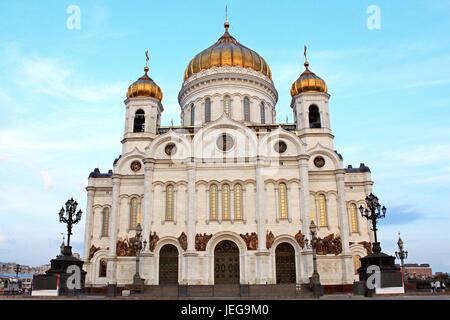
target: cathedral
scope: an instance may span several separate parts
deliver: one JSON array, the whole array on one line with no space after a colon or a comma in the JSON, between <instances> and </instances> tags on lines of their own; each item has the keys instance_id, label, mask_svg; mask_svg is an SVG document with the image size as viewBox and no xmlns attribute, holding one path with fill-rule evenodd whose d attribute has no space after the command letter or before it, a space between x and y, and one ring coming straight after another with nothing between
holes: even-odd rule
<instances>
[{"instance_id":1,"label":"cathedral","mask_svg":"<svg viewBox=\"0 0 450 320\"><path fill-rule=\"evenodd\" d=\"M316 225L317 268L323 286L351 286L357 278L356 270L359 266L359 259L370 252L373 234L367 222L358 213L358 208L372 189L371 173L367 166L344 166L342 156L334 148L329 102L330 96L325 82L311 70L305 49L304 69L291 87L293 123L276 123L278 93L273 83L271 70L264 58L235 39L230 33L228 20L223 35L211 46L194 56L187 65L178 98L181 120L179 125L161 126L163 91L149 75L148 58L143 75L128 87L125 102L125 122L121 154L114 160L112 170L102 173L97 167L88 177L84 255L87 288L103 288L107 286L122 287L132 284L136 269L136 256L139 252L139 273L145 285L292 284L308 284L313 271L313 254L310 227ZM134 242L138 231L145 245L138 253Z\"/></svg>"}]
</instances>

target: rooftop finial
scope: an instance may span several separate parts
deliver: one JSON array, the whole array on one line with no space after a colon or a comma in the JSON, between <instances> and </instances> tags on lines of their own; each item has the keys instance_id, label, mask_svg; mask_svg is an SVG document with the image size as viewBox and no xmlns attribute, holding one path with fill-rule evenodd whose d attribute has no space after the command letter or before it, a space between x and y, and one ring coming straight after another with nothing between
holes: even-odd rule
<instances>
[{"instance_id":1,"label":"rooftop finial","mask_svg":"<svg viewBox=\"0 0 450 320\"><path fill-rule=\"evenodd\" d=\"M149 54L147 49L145 52L146 60L146 64L144 70L146 74L147 74L147 73L149 70L148 64L149 58Z\"/></svg>"},{"instance_id":2,"label":"rooftop finial","mask_svg":"<svg viewBox=\"0 0 450 320\"><path fill-rule=\"evenodd\" d=\"M305 44L304 49L304 61L305 59L304 64L305 68L308 69L309 65L309 63L307 59L307 47Z\"/></svg>"},{"instance_id":3,"label":"rooftop finial","mask_svg":"<svg viewBox=\"0 0 450 320\"><path fill-rule=\"evenodd\" d=\"M225 29L227 32L230 25L228 21L228 13L227 6L226 4L225 10L226 20L224 24Z\"/></svg>"}]
</instances>

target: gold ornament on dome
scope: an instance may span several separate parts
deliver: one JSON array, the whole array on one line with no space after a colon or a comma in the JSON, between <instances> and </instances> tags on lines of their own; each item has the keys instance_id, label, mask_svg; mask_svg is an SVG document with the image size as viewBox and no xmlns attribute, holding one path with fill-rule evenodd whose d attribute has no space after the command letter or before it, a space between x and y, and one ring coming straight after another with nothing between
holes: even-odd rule
<instances>
[{"instance_id":1,"label":"gold ornament on dome","mask_svg":"<svg viewBox=\"0 0 450 320\"><path fill-rule=\"evenodd\" d=\"M305 70L299 77L292 85L291 90L291 96L294 97L301 93L306 92L322 92L327 93L328 89L326 84L324 80L317 76L316 74L309 70L309 63L307 59L307 47L305 46L304 52L305 60L304 64Z\"/></svg>"},{"instance_id":2,"label":"gold ornament on dome","mask_svg":"<svg viewBox=\"0 0 450 320\"><path fill-rule=\"evenodd\" d=\"M136 81L128 87L127 98L148 98L146 97L154 98L160 101L162 100L163 94L161 89L148 75L149 70L148 63L149 58L148 53L148 49L145 54L146 54L146 65L144 69L145 74Z\"/></svg>"},{"instance_id":3,"label":"gold ornament on dome","mask_svg":"<svg viewBox=\"0 0 450 320\"><path fill-rule=\"evenodd\" d=\"M229 27L228 18L224 25L225 29L225 33L220 37L216 43L196 55L189 63L185 71L184 80L188 79L191 76L203 70L206 70L215 67L222 67L226 66L247 68L252 69L266 76L270 79L272 78L271 71L265 60L257 53L241 44L233 37L228 32Z\"/></svg>"}]
</instances>

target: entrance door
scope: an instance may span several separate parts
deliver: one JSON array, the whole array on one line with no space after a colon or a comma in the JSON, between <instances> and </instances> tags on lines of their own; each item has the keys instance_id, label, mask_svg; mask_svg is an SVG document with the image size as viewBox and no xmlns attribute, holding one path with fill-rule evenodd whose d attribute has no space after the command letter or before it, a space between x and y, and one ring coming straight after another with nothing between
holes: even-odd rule
<instances>
[{"instance_id":1,"label":"entrance door","mask_svg":"<svg viewBox=\"0 0 450 320\"><path fill-rule=\"evenodd\" d=\"M167 285L178 284L178 257L179 253L177 248L174 245L168 244L162 247L159 254L159 285Z\"/></svg>"},{"instance_id":2,"label":"entrance door","mask_svg":"<svg viewBox=\"0 0 450 320\"><path fill-rule=\"evenodd\" d=\"M214 253L214 276L215 284L239 284L240 282L239 249L235 243L231 241L225 240L219 243L215 248Z\"/></svg>"},{"instance_id":3,"label":"entrance door","mask_svg":"<svg viewBox=\"0 0 450 320\"><path fill-rule=\"evenodd\" d=\"M288 243L282 243L277 246L275 251L276 257L276 279L277 283L296 283L296 279L295 256L295 251L293 247Z\"/></svg>"}]
</instances>

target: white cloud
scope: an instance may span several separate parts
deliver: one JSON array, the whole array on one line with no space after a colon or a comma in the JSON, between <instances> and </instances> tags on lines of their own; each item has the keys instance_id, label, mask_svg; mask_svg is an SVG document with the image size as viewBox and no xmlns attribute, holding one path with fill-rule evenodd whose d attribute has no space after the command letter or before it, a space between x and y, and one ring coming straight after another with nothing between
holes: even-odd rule
<instances>
[{"instance_id":1,"label":"white cloud","mask_svg":"<svg viewBox=\"0 0 450 320\"><path fill-rule=\"evenodd\" d=\"M42 180L44 184L44 189L47 191L53 188L55 184L53 179L48 171L40 171L40 173Z\"/></svg>"},{"instance_id":2,"label":"white cloud","mask_svg":"<svg viewBox=\"0 0 450 320\"><path fill-rule=\"evenodd\" d=\"M112 84L86 83L80 84L76 82L74 71L67 66L67 63L51 58L43 58L35 56L30 58L26 57L21 59L17 73L19 78L18 81L19 85L24 86L33 90L38 94L43 94L59 98L66 98L74 100L80 100L88 102L96 102L105 100L117 95L123 95L125 86L122 84Z\"/></svg>"}]
</instances>

